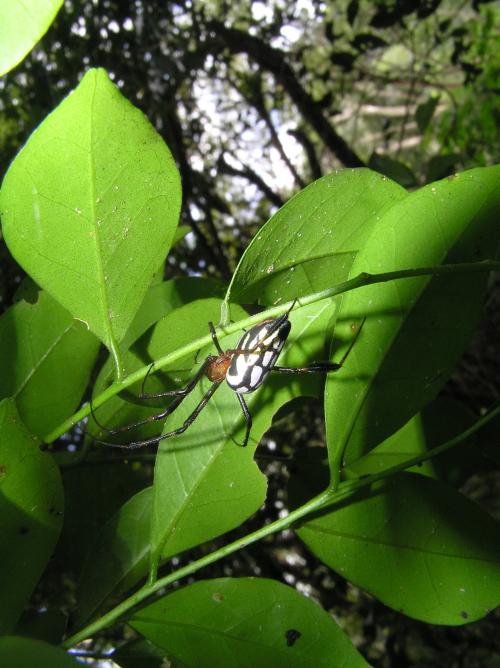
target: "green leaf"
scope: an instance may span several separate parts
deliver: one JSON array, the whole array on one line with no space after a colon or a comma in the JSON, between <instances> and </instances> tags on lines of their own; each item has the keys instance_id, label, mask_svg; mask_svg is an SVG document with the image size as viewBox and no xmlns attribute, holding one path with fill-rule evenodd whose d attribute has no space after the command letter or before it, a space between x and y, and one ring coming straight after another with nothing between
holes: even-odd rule
<instances>
[{"instance_id":1,"label":"green leaf","mask_svg":"<svg viewBox=\"0 0 500 668\"><path fill-rule=\"evenodd\" d=\"M78 466L70 466L63 470L63 482L65 493L65 520L60 542L58 546L58 556L78 579L80 575L85 561L99 539L104 526L129 498L149 484L151 475L150 466L147 462L143 468L138 462L120 457L106 458L107 453L97 453L89 452L85 461L80 462Z\"/></svg>"},{"instance_id":2,"label":"green leaf","mask_svg":"<svg viewBox=\"0 0 500 668\"><path fill-rule=\"evenodd\" d=\"M400 429L389 437L375 448L359 459L353 462L343 470L348 477L361 477L366 475L375 474L399 464L409 459L425 452L431 447L441 443L428 444L425 434L421 413L411 419ZM421 467L414 467L412 471L435 478L435 472L432 460L424 462Z\"/></svg>"},{"instance_id":3,"label":"green leaf","mask_svg":"<svg viewBox=\"0 0 500 668\"><path fill-rule=\"evenodd\" d=\"M500 442L500 415L498 415L477 433L478 445L478 449L482 457L486 460L486 464L488 469L491 467L492 463L496 465L500 465L500 449L498 445Z\"/></svg>"},{"instance_id":4,"label":"green leaf","mask_svg":"<svg viewBox=\"0 0 500 668\"><path fill-rule=\"evenodd\" d=\"M241 427L241 409L232 390L224 383L199 417L187 431L174 439L161 442L156 460L151 542L154 558L171 556L234 528L259 508L265 498L266 482L252 458L252 447L242 451L233 440L243 435L234 433L237 427ZM207 322L216 318L220 312L220 300L205 300L192 303L175 313L182 312L190 324L186 326L177 316L157 324L151 344L159 352L159 344L164 340L173 350L192 338L196 332L205 332ZM168 419L164 431L180 425L191 413L211 383L205 378ZM232 314L235 319L245 317L246 313L239 307L234 306ZM235 346L235 336L223 343L224 347Z\"/></svg>"},{"instance_id":5,"label":"green leaf","mask_svg":"<svg viewBox=\"0 0 500 668\"><path fill-rule=\"evenodd\" d=\"M176 229L172 243L172 246L176 245L179 242L188 234L191 230L190 226L186 225L180 225Z\"/></svg>"},{"instance_id":6,"label":"green leaf","mask_svg":"<svg viewBox=\"0 0 500 668\"><path fill-rule=\"evenodd\" d=\"M228 291L227 299L243 302L250 302L258 299L261 304L273 304L332 286L346 278L357 252L382 212L396 201L406 196L406 192L396 184L366 169L336 171L314 182L291 198L262 228L246 250L237 268Z\"/></svg>"},{"instance_id":7,"label":"green leaf","mask_svg":"<svg viewBox=\"0 0 500 668\"><path fill-rule=\"evenodd\" d=\"M3 400L0 404L0 551L1 557L0 580L0 633L8 633L12 630L41 575L52 553L62 525L63 493L59 472L50 455L40 451L37 439L28 432L19 418L13 400Z\"/></svg>"},{"instance_id":8,"label":"green leaf","mask_svg":"<svg viewBox=\"0 0 500 668\"><path fill-rule=\"evenodd\" d=\"M119 591L124 592L147 572L150 552L149 540L152 509L153 487L147 487L131 497L99 531L97 540L89 553L79 582L77 595L78 605L74 622L78 625L82 624L102 603L112 593L117 594L118 585L121 585Z\"/></svg>"},{"instance_id":9,"label":"green leaf","mask_svg":"<svg viewBox=\"0 0 500 668\"><path fill-rule=\"evenodd\" d=\"M121 645L112 655L112 660L122 668L165 668L165 652L157 648L150 642L142 638L138 638ZM170 663L168 668L181 668L179 663Z\"/></svg>"},{"instance_id":10,"label":"green leaf","mask_svg":"<svg viewBox=\"0 0 500 668\"><path fill-rule=\"evenodd\" d=\"M33 668L34 665L38 668L78 668L82 664L61 649L48 644L39 640L35 640L21 637L10 636L0 637L0 665L10 668Z\"/></svg>"},{"instance_id":11,"label":"green leaf","mask_svg":"<svg viewBox=\"0 0 500 668\"><path fill-rule=\"evenodd\" d=\"M215 296L222 297L224 285L216 279L192 277L183 277L152 285L149 289L140 308L120 346L124 352L124 367L129 374L192 340L192 328L194 321L198 322L196 313L191 310L181 310L181 306L196 300ZM98 411L99 421L109 427L138 421L158 411L153 410L148 403L133 400L134 393L138 396L141 390L139 385L121 396L115 396ZM100 371L94 386L94 397L104 390L114 379L113 359L110 355ZM174 389L174 384L164 382L166 374L162 373L160 382L157 376L149 376L147 392L157 392ZM157 434L157 426L151 425L134 434L145 438ZM181 368L185 365L189 371L194 362L194 356L175 365ZM202 321L200 325L208 328L205 312L201 306ZM94 435L103 433L94 423L91 430ZM215 309L211 314L214 319L218 318ZM170 339L174 344L173 349L169 344ZM143 339L138 340L149 330Z\"/></svg>"},{"instance_id":12,"label":"green leaf","mask_svg":"<svg viewBox=\"0 0 500 668\"><path fill-rule=\"evenodd\" d=\"M347 504L339 504L336 508L302 524L297 533L317 557L351 582L367 591L389 606L411 617L433 624L459 625L482 618L500 603L500 530L493 520L478 506L451 488L428 477L407 473L378 484L370 491L362 491ZM317 489L295 491L294 505L311 496Z\"/></svg>"},{"instance_id":13,"label":"green leaf","mask_svg":"<svg viewBox=\"0 0 500 668\"><path fill-rule=\"evenodd\" d=\"M436 155L430 159L427 166L426 181L429 183L436 180L441 179L451 174L455 170L455 165L462 160L462 156L453 152L452 154L440 155Z\"/></svg>"},{"instance_id":14,"label":"green leaf","mask_svg":"<svg viewBox=\"0 0 500 668\"><path fill-rule=\"evenodd\" d=\"M434 96L436 97L431 97L425 102L419 105L416 110L415 115L415 119L417 123L419 130L423 134L427 128L431 120L435 110L439 102L439 96Z\"/></svg>"},{"instance_id":15,"label":"green leaf","mask_svg":"<svg viewBox=\"0 0 500 668\"><path fill-rule=\"evenodd\" d=\"M460 357L478 321L488 273L457 274L440 277L412 278L367 286L344 295L335 336L352 338L351 324L366 316L362 331L342 370L328 377L325 395L325 415L332 470L337 470L345 447L347 464L355 460L396 431L437 394ZM478 260L495 256L499 232L497 217L500 200L500 167L473 170L422 188L396 204L381 217L370 239L358 255L351 271L352 277L364 271L373 273Z\"/></svg>"},{"instance_id":16,"label":"green leaf","mask_svg":"<svg viewBox=\"0 0 500 668\"><path fill-rule=\"evenodd\" d=\"M329 615L314 602L292 588L273 580L257 578L221 578L194 583L160 599L134 615L130 623L137 630L157 646L163 648L170 660L181 660L187 668L197 668L202 665L220 668L273 668L280 666L299 668L310 666L329 668L365 668L369 666Z\"/></svg>"},{"instance_id":17,"label":"green leaf","mask_svg":"<svg viewBox=\"0 0 500 668\"><path fill-rule=\"evenodd\" d=\"M180 437L172 440L158 456L156 474L159 511L157 515L157 530L160 542L165 536L164 557L203 542L239 524L259 507L263 500L264 481L251 461L251 448L246 455L235 443L240 436L229 436L231 428L241 430L242 420L241 410L233 392L227 387L225 403L211 407L216 411L225 412L227 433L220 431L219 440L200 465L197 446L207 445L207 431L211 422L208 407L189 430L190 445L184 445ZM108 595L126 590L146 573L149 553L149 533L145 533L148 491L131 498L103 528L98 530L98 539L90 553L80 587L82 596L78 606L80 621L94 611ZM207 321L217 316L220 310L220 300L197 300L169 314L158 323L149 342L149 348L154 358L190 341L197 331L204 332ZM257 441L269 426L273 415L282 404L300 394L319 394L319 377L284 378L278 376L267 381L262 393L257 393L249 402L255 417L252 438ZM330 319L335 304L312 305L292 315L293 322L290 348L282 354L286 364L301 364L307 356L318 360L318 352L324 344L324 322ZM193 397L185 400L192 403L183 412L179 408L168 421L174 425L181 422L197 400ZM119 415L109 415L113 422L120 423L128 405L131 417L136 406L120 399L122 406ZM179 482L172 480L172 466L185 480L185 486L179 490ZM146 436L148 432L141 429L134 432L133 438ZM244 312L233 308L233 317L242 317ZM158 424L152 424L151 436L158 433ZM99 409L99 415L110 404L116 405L112 400ZM181 456L179 447L191 447ZM235 342L221 340L226 348ZM211 403L219 401L217 394ZM214 512L207 512L211 504ZM221 454L225 447L229 452ZM300 347L295 344L300 339Z\"/></svg>"},{"instance_id":18,"label":"green leaf","mask_svg":"<svg viewBox=\"0 0 500 668\"><path fill-rule=\"evenodd\" d=\"M143 301L120 346L125 353L145 332L171 312L188 303L200 299L223 296L224 287L221 281L207 277L181 277L151 285ZM96 390L102 389L113 380L113 362L110 356L102 368L96 383ZM125 359L124 365L129 374L132 368Z\"/></svg>"},{"instance_id":19,"label":"green leaf","mask_svg":"<svg viewBox=\"0 0 500 668\"><path fill-rule=\"evenodd\" d=\"M9 169L0 193L4 237L11 252L28 274L76 317L81 320L112 350L116 351L116 342L123 338L141 303L154 274L168 251L177 225L181 198L179 176L170 152L146 118L124 98L102 70L89 70L79 85L34 132Z\"/></svg>"},{"instance_id":20,"label":"green leaf","mask_svg":"<svg viewBox=\"0 0 500 668\"><path fill-rule=\"evenodd\" d=\"M223 533L239 525L259 508L265 497L265 480L252 458L255 449L279 408L296 396L318 393L318 385L322 380L319 374L311 374L308 378L275 374L270 376L259 390L244 397L254 420L248 446L244 449L238 446L243 442L246 425L235 392L224 382L195 421L184 433L160 443L155 467L154 498L151 541L153 562L157 561L160 554L166 558ZM292 325L287 352L281 357L283 364L294 366L304 364L304 359L322 359L321 355L314 354L324 346L325 324L331 318L335 305L330 299L293 312L290 316ZM166 421L165 432L181 425L190 415L209 387L209 381L205 378ZM234 348L239 337L233 336L223 340L224 348ZM233 304L233 318L241 317Z\"/></svg>"},{"instance_id":21,"label":"green leaf","mask_svg":"<svg viewBox=\"0 0 500 668\"><path fill-rule=\"evenodd\" d=\"M349 477L353 476L360 477L365 475L376 474L442 444L463 432L473 424L475 418L462 404L448 397L439 397L423 408L422 412L413 417L400 429L368 453L351 464L344 470ZM479 468L476 440L470 437L464 444L408 470L440 479L454 485L462 484L469 476Z\"/></svg>"},{"instance_id":22,"label":"green leaf","mask_svg":"<svg viewBox=\"0 0 500 668\"><path fill-rule=\"evenodd\" d=\"M15 304L0 317L0 367L2 371L0 378L0 399L11 396L15 398L19 414L30 431L42 437L71 415L77 407L89 380L90 374L98 352L99 340L80 322L75 320L72 316L44 291L36 291L32 303L23 300Z\"/></svg>"},{"instance_id":23,"label":"green leaf","mask_svg":"<svg viewBox=\"0 0 500 668\"><path fill-rule=\"evenodd\" d=\"M4 74L15 67L30 51L46 32L63 4L63 0L9 0L0 4L0 75Z\"/></svg>"},{"instance_id":24,"label":"green leaf","mask_svg":"<svg viewBox=\"0 0 500 668\"><path fill-rule=\"evenodd\" d=\"M48 609L50 610L26 610L22 615L14 630L15 635L42 640L51 644L59 644L62 640L67 624L67 618L62 610Z\"/></svg>"},{"instance_id":25,"label":"green leaf","mask_svg":"<svg viewBox=\"0 0 500 668\"><path fill-rule=\"evenodd\" d=\"M413 187L417 185L417 180L414 174L410 168L402 162L386 156L375 153L371 156L368 164L370 168L386 176L404 187L409 188Z\"/></svg>"}]
</instances>

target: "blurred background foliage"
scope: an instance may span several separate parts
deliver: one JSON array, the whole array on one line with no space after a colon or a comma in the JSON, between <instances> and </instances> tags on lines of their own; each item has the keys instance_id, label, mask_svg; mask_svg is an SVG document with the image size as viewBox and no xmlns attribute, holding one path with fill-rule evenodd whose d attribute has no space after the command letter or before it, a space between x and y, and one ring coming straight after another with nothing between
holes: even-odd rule
<instances>
[{"instance_id":1,"label":"blurred background foliage","mask_svg":"<svg viewBox=\"0 0 500 668\"><path fill-rule=\"evenodd\" d=\"M264 221L296 191L333 169L370 166L411 189L469 167L492 164L499 157L500 4L478 0L377 0L293 0L249 1L67 0L51 28L27 59L0 80L0 175L31 132L76 84L88 67L103 66L128 99L143 110L173 152L182 175L183 193L182 222L191 230L168 258L164 276L205 275L228 280L247 244ZM494 616L459 629L430 627L397 614L332 574L301 547L289 531L213 566L204 576L253 573L278 578L317 598L336 618L374 666L500 666L500 645ZM288 407L265 440L261 461L270 479L270 504L235 535L240 535L284 511L286 468L280 461L301 444L318 445L323 439L320 404L302 400L294 406L293 421ZM483 327L445 393L463 401L476 413L499 397L498 337L499 321L498 281L493 281ZM0 240L0 309L8 308L23 274ZM471 495L487 496L500 485L497 477L480 485L481 495L472 484ZM51 591L46 583L40 601Z\"/></svg>"}]
</instances>

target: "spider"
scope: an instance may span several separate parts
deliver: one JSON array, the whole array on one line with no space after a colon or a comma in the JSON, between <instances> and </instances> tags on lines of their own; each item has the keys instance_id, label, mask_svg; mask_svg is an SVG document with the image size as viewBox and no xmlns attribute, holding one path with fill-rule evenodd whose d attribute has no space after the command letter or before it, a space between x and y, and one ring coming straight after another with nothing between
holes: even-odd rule
<instances>
[{"instance_id":1,"label":"spider","mask_svg":"<svg viewBox=\"0 0 500 668\"><path fill-rule=\"evenodd\" d=\"M219 355L208 355L195 375L184 388L159 393L147 394L141 391L140 399L149 399L171 396L176 397L169 406L157 414L117 429L110 429L102 425L97 419L91 406L91 413L96 423L102 430L115 435L128 431L150 422L163 420L172 414L203 377L207 376L212 384L193 411L179 427L155 437L123 444L108 442L93 437L94 441L101 444L124 449L135 449L147 446L178 435L186 431L198 416L225 379L236 394L246 422L246 433L241 447L247 446L252 426L252 417L243 395L253 392L261 386L271 371L293 374L336 371L341 368L353 347L364 324L363 320L347 350L339 362L316 362L304 367L291 367L275 366L278 358L291 330L289 315L295 304L295 300L289 310L279 317L266 319L251 328L242 335L235 348L224 351L220 345L213 323L208 323L212 339ZM148 371L143 386L153 366Z\"/></svg>"}]
</instances>

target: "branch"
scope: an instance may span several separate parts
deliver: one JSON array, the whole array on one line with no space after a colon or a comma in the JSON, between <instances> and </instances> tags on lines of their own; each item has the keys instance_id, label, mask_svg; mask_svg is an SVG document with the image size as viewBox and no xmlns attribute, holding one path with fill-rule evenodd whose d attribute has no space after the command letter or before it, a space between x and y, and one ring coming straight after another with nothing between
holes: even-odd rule
<instances>
[{"instance_id":1,"label":"branch","mask_svg":"<svg viewBox=\"0 0 500 668\"><path fill-rule=\"evenodd\" d=\"M218 39L206 42L200 47L208 53L217 55L226 47L232 54L245 53L263 69L272 73L278 83L280 83L293 101L304 118L314 129L326 145L345 167L355 167L364 166L363 162L335 130L323 114L322 108L304 89L282 51L267 45L264 41L245 32L234 28L227 28L222 24L216 21L210 21L207 25L207 29L213 33Z\"/></svg>"},{"instance_id":2,"label":"branch","mask_svg":"<svg viewBox=\"0 0 500 668\"><path fill-rule=\"evenodd\" d=\"M233 167L227 163L223 155L221 155L217 165L220 172L228 175L241 177L246 179L258 187L264 194L270 202L279 208L283 206L284 202L278 193L277 193L255 172L250 167L245 166L240 169Z\"/></svg>"},{"instance_id":3,"label":"branch","mask_svg":"<svg viewBox=\"0 0 500 668\"><path fill-rule=\"evenodd\" d=\"M291 161L288 157L280 140L269 113L266 107L265 100L262 90L262 82L261 77L258 77L258 88L255 89L253 100L248 95L247 100L251 105L253 103L259 113L267 126L271 136L271 141L285 163L300 188L304 188L306 184L300 176Z\"/></svg>"},{"instance_id":4,"label":"branch","mask_svg":"<svg viewBox=\"0 0 500 668\"><path fill-rule=\"evenodd\" d=\"M184 202L188 204L183 211L197 239L211 261L219 270L223 277L230 277L230 269L215 227L210 228L213 239L213 244L210 243L197 223L192 217L189 209L189 202L195 202L200 199L200 194L205 196L208 202L210 194L208 186L198 173L194 171L189 163L183 137L183 129L177 113L177 105L169 104L166 108L166 112L163 118L167 130L168 144L177 162L181 175ZM202 211L203 206L199 206Z\"/></svg>"},{"instance_id":5,"label":"branch","mask_svg":"<svg viewBox=\"0 0 500 668\"><path fill-rule=\"evenodd\" d=\"M288 134L295 138L302 146L306 154L310 168L312 180L320 179L323 174L321 167L316 155L315 147L309 138L303 130L297 128L294 130L288 130Z\"/></svg>"}]
</instances>

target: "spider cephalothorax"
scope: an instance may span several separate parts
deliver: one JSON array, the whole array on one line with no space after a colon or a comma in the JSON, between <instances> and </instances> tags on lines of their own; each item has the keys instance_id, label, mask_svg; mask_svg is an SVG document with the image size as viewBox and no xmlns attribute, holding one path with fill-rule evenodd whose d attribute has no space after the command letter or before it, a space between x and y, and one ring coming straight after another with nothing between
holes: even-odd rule
<instances>
[{"instance_id":1,"label":"spider cephalothorax","mask_svg":"<svg viewBox=\"0 0 500 668\"><path fill-rule=\"evenodd\" d=\"M172 396L176 397L168 407L158 414L127 426L112 430L102 426L92 414L98 425L109 433L118 434L150 422L162 420L168 417L194 388L204 375L213 383L193 411L180 427L156 437L126 444L117 444L94 439L99 443L116 447L130 449L146 446L182 433L191 425L224 380L236 394L246 421L246 431L242 447L247 445L252 425L252 418L250 412L242 395L255 391L264 381L271 371L296 374L303 373L336 371L341 367L355 342L361 327L340 362L318 362L302 368L275 366L291 328L289 314L295 303L289 310L279 317L264 320L244 333L234 349L222 350L213 323L208 324L218 355L209 355L205 360L193 378L184 388L155 394L141 395L144 399Z\"/></svg>"}]
</instances>

